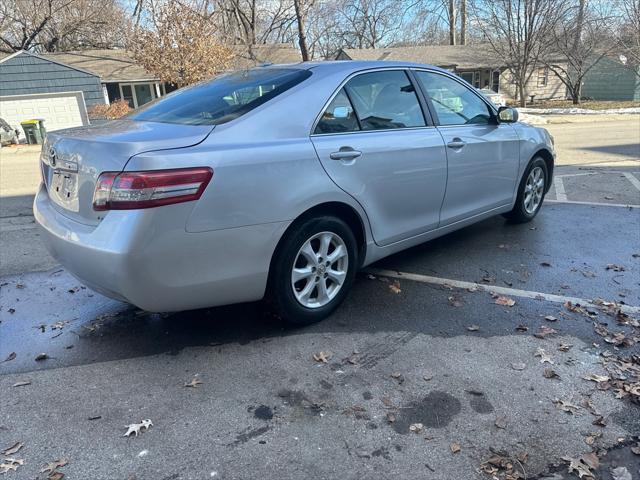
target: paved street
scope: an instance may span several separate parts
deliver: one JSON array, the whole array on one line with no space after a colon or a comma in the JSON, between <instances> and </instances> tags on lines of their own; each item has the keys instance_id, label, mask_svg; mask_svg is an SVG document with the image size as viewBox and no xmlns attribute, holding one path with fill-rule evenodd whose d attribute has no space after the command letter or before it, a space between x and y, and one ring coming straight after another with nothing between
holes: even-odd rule
<instances>
[{"instance_id":1,"label":"paved street","mask_svg":"<svg viewBox=\"0 0 640 480\"><path fill-rule=\"evenodd\" d=\"M353 292L335 315L318 325L302 329L283 329L258 303L171 314L149 314L91 292L54 263L41 246L29 207L38 181L37 152L0 153L0 451L21 441L25 446L12 456L26 462L6 478L22 479L47 478L39 471L46 463L65 457L69 464L59 469L69 479L202 479L207 478L358 479L367 478L488 479L508 471L507 464L524 478L571 479L564 457L575 459L594 450L607 451L594 471L600 479L612 479L611 468L623 466L640 479L640 456L632 452L640 435L640 410L628 390L640 357L640 147L640 122L627 120L548 125L559 151L556 181L539 216L532 224L512 225L497 217L385 259L359 275ZM149 418L154 425L136 437L123 437L127 425ZM322 351L328 362L313 360Z\"/></svg>"}]
</instances>

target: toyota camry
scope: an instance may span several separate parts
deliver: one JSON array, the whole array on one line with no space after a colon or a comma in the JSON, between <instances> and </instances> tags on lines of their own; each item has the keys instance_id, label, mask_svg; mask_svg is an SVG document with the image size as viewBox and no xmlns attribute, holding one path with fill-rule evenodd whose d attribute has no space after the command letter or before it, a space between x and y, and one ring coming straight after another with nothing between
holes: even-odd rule
<instances>
[{"instance_id":1,"label":"toyota camry","mask_svg":"<svg viewBox=\"0 0 640 480\"><path fill-rule=\"evenodd\" d=\"M394 62L314 62L291 65L272 65L229 74L177 91L121 119L106 124L50 133L41 153L42 182L33 209L51 255L91 289L150 311L175 311L265 299L283 320L296 324L308 324L325 318L344 300L359 269L386 256L501 213L512 222L528 222L537 215L552 179L555 155L551 136L543 129L519 123L517 110L496 106L459 77L433 66Z\"/></svg>"}]
</instances>

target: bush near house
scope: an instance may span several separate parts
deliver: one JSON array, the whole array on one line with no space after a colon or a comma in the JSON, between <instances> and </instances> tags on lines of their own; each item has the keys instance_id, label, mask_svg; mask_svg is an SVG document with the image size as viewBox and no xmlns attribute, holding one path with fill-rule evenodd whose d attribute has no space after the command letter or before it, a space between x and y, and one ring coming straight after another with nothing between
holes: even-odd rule
<instances>
[{"instance_id":1,"label":"bush near house","mask_svg":"<svg viewBox=\"0 0 640 480\"><path fill-rule=\"evenodd\" d=\"M93 120L98 119L107 119L111 120L120 118L128 114L133 110L125 100L119 100L108 105L106 104L101 104L95 105L88 109L89 118Z\"/></svg>"}]
</instances>

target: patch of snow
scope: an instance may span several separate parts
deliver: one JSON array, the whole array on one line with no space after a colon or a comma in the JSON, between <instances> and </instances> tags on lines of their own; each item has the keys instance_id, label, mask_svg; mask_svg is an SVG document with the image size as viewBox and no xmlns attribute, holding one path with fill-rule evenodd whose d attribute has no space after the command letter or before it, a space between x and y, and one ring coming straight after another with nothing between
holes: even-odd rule
<instances>
[{"instance_id":1,"label":"patch of snow","mask_svg":"<svg viewBox=\"0 0 640 480\"><path fill-rule=\"evenodd\" d=\"M549 123L547 119L538 115L532 115L527 113L523 113L519 109L519 122L520 122L532 125L543 125Z\"/></svg>"},{"instance_id":2,"label":"patch of snow","mask_svg":"<svg viewBox=\"0 0 640 480\"><path fill-rule=\"evenodd\" d=\"M573 107L569 108L518 108L519 113L534 114L580 114L584 115L611 114L640 114L640 107L634 107L600 110L596 110Z\"/></svg>"},{"instance_id":3,"label":"patch of snow","mask_svg":"<svg viewBox=\"0 0 640 480\"><path fill-rule=\"evenodd\" d=\"M140 451L137 456L141 458L141 457L145 457L149 453L147 449Z\"/></svg>"}]
</instances>

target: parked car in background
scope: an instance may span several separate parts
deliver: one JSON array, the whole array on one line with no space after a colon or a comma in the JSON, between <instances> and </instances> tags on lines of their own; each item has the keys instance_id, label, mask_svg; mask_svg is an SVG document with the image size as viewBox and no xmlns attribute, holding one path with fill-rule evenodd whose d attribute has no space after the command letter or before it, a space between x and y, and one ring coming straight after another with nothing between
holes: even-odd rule
<instances>
[{"instance_id":1,"label":"parked car in background","mask_svg":"<svg viewBox=\"0 0 640 480\"><path fill-rule=\"evenodd\" d=\"M0 147L9 144L17 144L19 141L19 131L11 127L4 119L0 118Z\"/></svg>"},{"instance_id":2,"label":"parked car in background","mask_svg":"<svg viewBox=\"0 0 640 480\"><path fill-rule=\"evenodd\" d=\"M506 106L507 99L503 94L497 93L492 90L488 88L479 89L479 91L486 97L495 105L499 107Z\"/></svg>"},{"instance_id":3,"label":"parked car in background","mask_svg":"<svg viewBox=\"0 0 640 480\"><path fill-rule=\"evenodd\" d=\"M500 213L515 222L528 222L537 215L551 183L555 157L551 136L543 129L518 123L517 110L495 107L486 97L458 77L437 67L399 62L355 62L341 61L268 66L230 74L175 92L119 121L49 133L41 155L43 182L34 202L34 213L51 254L86 285L106 295L151 311L185 310L267 298L279 317L293 324L307 324L321 320L335 310L348 293L358 269L384 257Z\"/></svg>"}]
</instances>

